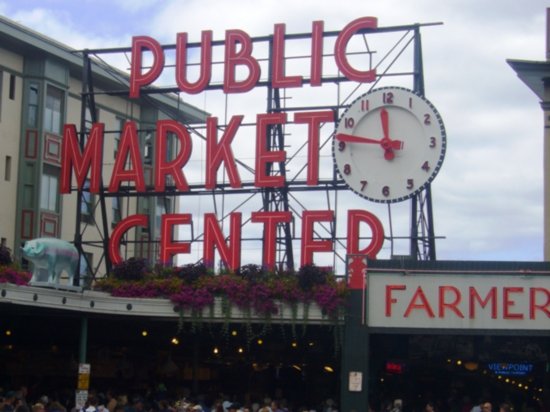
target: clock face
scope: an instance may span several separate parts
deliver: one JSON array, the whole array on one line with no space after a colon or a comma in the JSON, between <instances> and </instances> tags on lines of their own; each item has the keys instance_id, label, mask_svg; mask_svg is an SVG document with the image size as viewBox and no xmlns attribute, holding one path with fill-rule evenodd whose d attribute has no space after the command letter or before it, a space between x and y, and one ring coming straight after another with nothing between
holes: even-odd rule
<instances>
[{"instance_id":1,"label":"clock face","mask_svg":"<svg viewBox=\"0 0 550 412\"><path fill-rule=\"evenodd\" d=\"M371 91L355 100L340 118L333 141L333 154L336 168L343 179L352 190L361 196L372 201L386 203L403 201L412 197L422 190L434 179L442 165L446 149L446 136L443 122L438 112L428 100L408 89L397 87L386 87Z\"/></svg>"}]
</instances>

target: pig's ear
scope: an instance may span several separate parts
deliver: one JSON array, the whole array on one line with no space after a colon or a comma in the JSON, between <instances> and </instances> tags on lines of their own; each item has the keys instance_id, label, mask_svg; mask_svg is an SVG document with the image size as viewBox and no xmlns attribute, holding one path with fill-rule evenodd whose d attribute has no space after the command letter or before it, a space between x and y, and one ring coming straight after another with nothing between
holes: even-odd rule
<instances>
[{"instance_id":1,"label":"pig's ear","mask_svg":"<svg viewBox=\"0 0 550 412\"><path fill-rule=\"evenodd\" d=\"M44 244L40 242L38 243L37 244L35 250L36 253L39 254L43 252L44 250Z\"/></svg>"}]
</instances>

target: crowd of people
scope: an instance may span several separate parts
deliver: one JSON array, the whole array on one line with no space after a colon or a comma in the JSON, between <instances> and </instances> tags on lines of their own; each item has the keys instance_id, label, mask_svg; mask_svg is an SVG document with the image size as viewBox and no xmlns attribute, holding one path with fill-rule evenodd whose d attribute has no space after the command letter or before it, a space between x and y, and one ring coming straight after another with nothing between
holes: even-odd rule
<instances>
[{"instance_id":1,"label":"crowd of people","mask_svg":"<svg viewBox=\"0 0 550 412\"><path fill-rule=\"evenodd\" d=\"M14 390L0 387L0 412L338 412L338 406L334 400L329 398L316 405L293 406L282 397L264 397L260 400L245 395L242 399L221 394L214 396L199 395L194 397L188 389L183 389L174 393L170 392L162 383L153 389L149 388L130 395L123 391L117 393L112 390L101 391L89 390L85 400L79 398L74 390L53 391L47 394L30 391L23 385ZM421 408L415 407L407 408L402 399L395 399L391 401L386 400L377 405L371 405L363 412L533 412L550 412L550 408L546 407L541 403L537 405L527 403L515 406L509 402L493 403L487 399L474 403L468 401L452 405L429 401L425 402Z\"/></svg>"}]
</instances>

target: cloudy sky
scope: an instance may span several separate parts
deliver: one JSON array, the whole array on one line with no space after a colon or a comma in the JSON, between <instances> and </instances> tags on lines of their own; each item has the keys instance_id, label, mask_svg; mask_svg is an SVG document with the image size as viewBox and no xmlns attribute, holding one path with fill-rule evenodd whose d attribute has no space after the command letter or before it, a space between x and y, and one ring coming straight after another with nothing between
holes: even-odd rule
<instances>
[{"instance_id":1,"label":"cloudy sky","mask_svg":"<svg viewBox=\"0 0 550 412\"><path fill-rule=\"evenodd\" d=\"M212 29L216 40L223 39L225 29L241 29L253 36L271 35L274 23L286 23L286 33L310 33L312 20L324 20L326 30L339 30L359 16L376 16L380 27L419 23L444 23L422 28L426 96L438 109L444 120L448 138L448 149L442 169L432 185L438 259L481 260L542 260L543 222L542 163L543 116L537 98L516 76L505 59L544 60L545 53L546 2L541 0L520 1L514 0L491 1L487 0L356 0L336 1L314 0L179 0L80 0L0 1L0 13L5 16L77 49L129 46L134 35L150 35L163 44L174 44L176 32L188 32L192 41L199 41L201 30ZM221 117L228 108L222 97L200 95L190 102ZM352 195L350 201L362 201L361 207L372 210L383 222L387 234L389 230L389 212L386 207L369 203ZM400 210L397 206L392 214L392 230L396 236L408 234L408 218L399 218ZM235 99L229 106L231 114L242 112L252 101ZM386 242L382 255L405 253L401 250L392 250ZM264 108L265 101L255 104Z\"/></svg>"}]
</instances>

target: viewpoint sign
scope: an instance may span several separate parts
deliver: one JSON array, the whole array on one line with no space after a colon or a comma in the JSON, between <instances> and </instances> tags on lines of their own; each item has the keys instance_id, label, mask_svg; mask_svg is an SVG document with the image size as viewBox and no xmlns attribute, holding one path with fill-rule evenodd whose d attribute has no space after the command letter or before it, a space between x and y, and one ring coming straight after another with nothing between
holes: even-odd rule
<instances>
[{"instance_id":1,"label":"viewpoint sign","mask_svg":"<svg viewBox=\"0 0 550 412\"><path fill-rule=\"evenodd\" d=\"M185 169L194 150L190 131L186 125L173 120L158 120L154 134L153 185L146 186L143 161L136 122L128 120L123 126L121 137L108 185L101 189L112 195L118 193L123 184L138 196L165 192L168 180L174 183L176 192L185 193L191 191ZM270 166L287 161L287 153L282 147L275 150L267 146L268 129L294 123L307 138L307 187L319 184L319 130L325 124L334 130L335 110L309 110L305 109L289 113L283 112L257 113L255 123L254 190L286 187L285 175L269 173ZM63 135L60 191L65 194L76 188L82 191L88 178L90 193L99 193L102 177L105 124L95 122L90 129L85 144L81 148L76 125L65 124ZM323 51L325 35L323 21L314 21L311 26L309 64L304 66L304 73L290 75L285 72L285 42L288 37L284 24L275 24L271 38L271 49L267 81L273 89L315 88L323 82L323 64L327 63ZM243 122L243 115L232 115L220 136L218 116L212 115L206 119L206 144L203 188L214 191L218 188L218 176L223 173L232 189L243 189L243 182L233 148ZM254 40L242 30L227 30L223 42L223 82L220 86L225 94L247 93L260 85L261 65L254 52ZM200 64L197 76L189 76L189 45L187 33L177 33L175 48L175 83L180 92L190 94L202 93L212 85L213 47L221 42L215 42L211 31L206 30L201 33L200 50ZM234 269L241 265L242 213L234 210L229 217L229 228L224 230L214 213L204 213L203 260L213 262L216 249L225 266ZM163 73L166 63L164 47L152 37L137 36L132 39L129 99L138 99ZM374 82L377 76L375 68L359 66L347 52L348 43L355 35L377 29L377 18L361 17L349 23L336 35L331 62L347 80L362 83ZM362 209L347 210L347 236L346 253L364 254L374 259L385 241L382 222L372 213ZM302 223L300 235L300 265L314 263L315 253L333 251L333 241L315 238L314 225L321 223L332 223L335 219L334 210L304 210L299 217ZM262 211L251 212L245 219L263 228L263 265L270 268L275 265L277 226L294 220L293 211ZM172 213L161 216L160 262L168 262L174 255L191 253L190 242L175 241L173 234L176 227L190 224L193 216L189 213ZM138 214L123 218L113 230L109 240L109 257L113 263L121 262L120 241L130 228L149 226L148 215ZM176 136L179 150L172 159L166 158L168 136ZM361 230L366 226L372 235L369 245L360 244Z\"/></svg>"}]
</instances>

